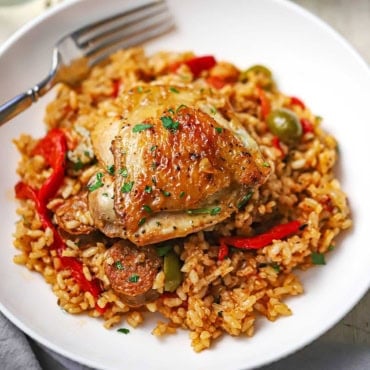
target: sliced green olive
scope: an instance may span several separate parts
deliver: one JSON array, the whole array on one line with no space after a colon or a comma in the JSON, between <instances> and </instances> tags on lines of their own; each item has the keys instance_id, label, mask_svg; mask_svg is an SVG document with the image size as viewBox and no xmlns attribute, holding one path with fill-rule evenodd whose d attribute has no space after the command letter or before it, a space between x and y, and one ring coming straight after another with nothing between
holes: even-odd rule
<instances>
[{"instance_id":1,"label":"sliced green olive","mask_svg":"<svg viewBox=\"0 0 370 370\"><path fill-rule=\"evenodd\" d=\"M295 113L290 110L283 108L277 109L270 112L266 119L269 128L271 132L275 135L282 141L288 144L294 143L300 139L302 135L302 127L298 117Z\"/></svg>"},{"instance_id":2,"label":"sliced green olive","mask_svg":"<svg viewBox=\"0 0 370 370\"><path fill-rule=\"evenodd\" d=\"M164 256L164 264L163 271L164 269L165 278L164 287L165 291L174 292L181 283L182 279L181 267L181 263L179 257L175 252L171 251Z\"/></svg>"},{"instance_id":3,"label":"sliced green olive","mask_svg":"<svg viewBox=\"0 0 370 370\"><path fill-rule=\"evenodd\" d=\"M241 82L245 82L247 81L250 74L255 74L262 75L269 79L272 79L272 72L266 67L262 65L254 65L242 72L241 73L239 79Z\"/></svg>"}]
</instances>

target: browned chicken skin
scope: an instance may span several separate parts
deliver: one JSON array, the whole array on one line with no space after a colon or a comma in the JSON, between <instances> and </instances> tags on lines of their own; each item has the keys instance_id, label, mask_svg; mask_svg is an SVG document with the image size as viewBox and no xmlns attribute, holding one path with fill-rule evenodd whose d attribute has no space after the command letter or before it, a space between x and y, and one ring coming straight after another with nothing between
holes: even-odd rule
<instances>
[{"instance_id":1,"label":"browned chicken skin","mask_svg":"<svg viewBox=\"0 0 370 370\"><path fill-rule=\"evenodd\" d=\"M103 180L104 186L89 194L89 208L98 228L109 237L127 238L137 245L151 244L177 237L182 237L220 222L231 215L237 208L238 202L249 190L263 183L269 174L269 168L264 165L264 161L257 147L239 122L228 122L218 113L209 114L210 107L205 100L200 97L199 93L185 88L162 86L149 86L146 92L131 91L122 97L124 109L122 120L109 123L104 122L97 126L92 135L92 140L96 155L104 168L114 165L115 172L113 176L105 175Z\"/></svg>"}]
</instances>

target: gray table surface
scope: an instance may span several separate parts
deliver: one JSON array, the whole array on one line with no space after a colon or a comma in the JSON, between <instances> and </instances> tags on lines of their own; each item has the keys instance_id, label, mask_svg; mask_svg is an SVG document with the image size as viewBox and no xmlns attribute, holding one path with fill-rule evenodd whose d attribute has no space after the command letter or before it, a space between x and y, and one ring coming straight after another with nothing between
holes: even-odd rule
<instances>
[{"instance_id":1,"label":"gray table surface","mask_svg":"<svg viewBox=\"0 0 370 370\"><path fill-rule=\"evenodd\" d=\"M318 16L330 25L351 43L370 66L370 0L291 0ZM352 311L335 326L315 342L311 347L323 343L337 342L347 344L370 345L370 292L368 292ZM36 349L43 365L50 364L48 358L43 359L44 354L36 347ZM1 34L2 29L0 23L0 44L9 34ZM65 369L65 367L54 363L53 370ZM49 365L44 368L51 368Z\"/></svg>"}]
</instances>

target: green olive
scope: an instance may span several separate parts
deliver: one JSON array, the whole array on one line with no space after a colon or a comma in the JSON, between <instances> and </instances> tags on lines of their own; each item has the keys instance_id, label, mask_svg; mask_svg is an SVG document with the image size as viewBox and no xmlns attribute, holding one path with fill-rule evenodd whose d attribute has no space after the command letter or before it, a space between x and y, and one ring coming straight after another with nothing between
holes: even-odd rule
<instances>
[{"instance_id":1,"label":"green olive","mask_svg":"<svg viewBox=\"0 0 370 370\"><path fill-rule=\"evenodd\" d=\"M290 110L283 108L271 111L266 118L268 126L271 132L275 135L282 141L288 144L294 143L300 139L302 135L302 127L298 117L295 113Z\"/></svg>"},{"instance_id":2,"label":"green olive","mask_svg":"<svg viewBox=\"0 0 370 370\"><path fill-rule=\"evenodd\" d=\"M262 75L266 78L270 80L272 79L272 72L266 67L262 65L254 65L242 72L241 73L239 79L241 82L245 82L247 81L250 74L253 74Z\"/></svg>"},{"instance_id":3,"label":"green olive","mask_svg":"<svg viewBox=\"0 0 370 370\"><path fill-rule=\"evenodd\" d=\"M164 256L164 264L163 269L165 276L165 280L164 285L165 291L174 292L181 283L182 279L181 266L180 260L178 256L174 251L171 251Z\"/></svg>"}]
</instances>

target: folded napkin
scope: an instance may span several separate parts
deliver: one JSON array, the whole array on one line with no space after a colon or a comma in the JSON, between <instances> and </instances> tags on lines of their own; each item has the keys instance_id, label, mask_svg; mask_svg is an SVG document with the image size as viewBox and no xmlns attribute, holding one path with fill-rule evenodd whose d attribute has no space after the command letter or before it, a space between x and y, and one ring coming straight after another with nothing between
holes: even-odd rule
<instances>
[{"instance_id":1,"label":"folded napkin","mask_svg":"<svg viewBox=\"0 0 370 370\"><path fill-rule=\"evenodd\" d=\"M4 316L0 314L0 370L92 370L92 369L68 359L50 350L30 339L5 318ZM328 343L320 339L315 342L304 349L286 358L269 365L260 368L260 370L364 370L370 369L370 347L365 345L358 345L338 343Z\"/></svg>"}]
</instances>

